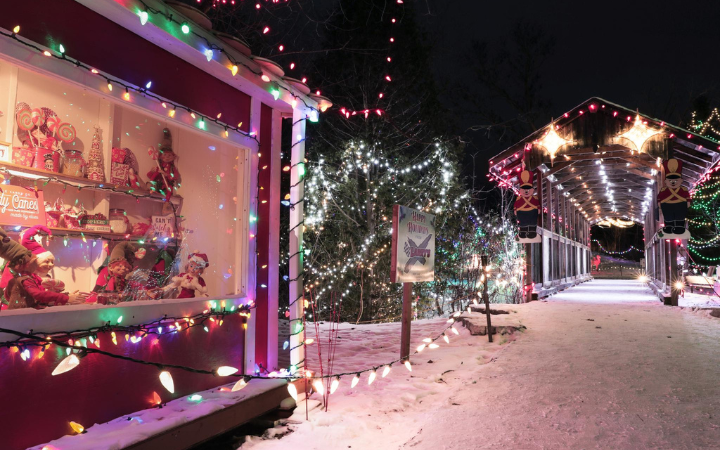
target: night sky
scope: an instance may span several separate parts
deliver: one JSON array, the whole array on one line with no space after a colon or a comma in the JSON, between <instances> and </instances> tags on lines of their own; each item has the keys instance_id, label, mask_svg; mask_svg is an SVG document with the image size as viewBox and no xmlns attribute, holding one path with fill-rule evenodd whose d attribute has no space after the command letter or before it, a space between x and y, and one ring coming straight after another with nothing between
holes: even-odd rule
<instances>
[{"instance_id":1,"label":"night sky","mask_svg":"<svg viewBox=\"0 0 720 450\"><path fill-rule=\"evenodd\" d=\"M597 96L673 123L688 119L696 96L703 93L717 99L720 68L720 28L717 21L720 16L720 2L707 1L601 2L511 0L496 2L460 0L417 0L416 7L434 43L434 63L437 76L442 84L450 80L460 83L473 83L473 75L467 68L471 40L494 42L507 38L509 32L519 21L540 25L555 41L554 51L542 71L543 96L551 105L550 110L556 117L592 96ZM473 140L480 154L491 156L506 146ZM459 119L466 126L474 125L471 113L463 112ZM447 107L454 107L445 96Z\"/></svg>"}]
</instances>

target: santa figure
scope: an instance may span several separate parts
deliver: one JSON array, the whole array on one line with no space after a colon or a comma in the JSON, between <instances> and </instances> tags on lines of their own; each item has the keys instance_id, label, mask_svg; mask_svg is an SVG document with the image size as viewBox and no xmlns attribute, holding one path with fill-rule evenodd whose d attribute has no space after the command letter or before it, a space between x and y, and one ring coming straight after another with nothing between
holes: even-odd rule
<instances>
[{"instance_id":1,"label":"santa figure","mask_svg":"<svg viewBox=\"0 0 720 450\"><path fill-rule=\"evenodd\" d=\"M523 170L520 175L519 195L514 204L514 211L518 221L519 227L519 232L518 234L520 239L533 239L537 237L537 232L536 230L540 205L538 198L534 195L533 180L533 173L527 170Z\"/></svg>"},{"instance_id":2,"label":"santa figure","mask_svg":"<svg viewBox=\"0 0 720 450\"><path fill-rule=\"evenodd\" d=\"M167 293L175 289L181 289L177 298L193 298L197 296L202 296L207 297L208 290L205 281L201 276L205 269L209 266L208 257L203 253L195 252L189 255L187 263L185 267L185 272L181 273L177 276L172 278L170 283L162 289L163 294Z\"/></svg>"},{"instance_id":3,"label":"santa figure","mask_svg":"<svg viewBox=\"0 0 720 450\"><path fill-rule=\"evenodd\" d=\"M681 235L686 231L685 226L685 221L690 201L690 197L688 189L682 186L682 162L676 159L672 158L663 162L663 166L665 179L665 185L658 194L657 200L663 214L664 224L663 230L664 234L670 234Z\"/></svg>"},{"instance_id":4,"label":"santa figure","mask_svg":"<svg viewBox=\"0 0 720 450\"><path fill-rule=\"evenodd\" d=\"M14 277L7 281L7 286L5 290L5 295L9 303L9 309L24 308L33 308L40 309L50 306L66 304L76 304L83 303L89 294L77 291L70 293L57 292L65 288L60 282L50 283L46 279L54 266L55 259L53 254L45 249L35 240L35 236L40 232L51 235L51 231L47 227L38 225L26 230L22 235L21 243L32 255L27 263L14 271Z\"/></svg>"}]
</instances>

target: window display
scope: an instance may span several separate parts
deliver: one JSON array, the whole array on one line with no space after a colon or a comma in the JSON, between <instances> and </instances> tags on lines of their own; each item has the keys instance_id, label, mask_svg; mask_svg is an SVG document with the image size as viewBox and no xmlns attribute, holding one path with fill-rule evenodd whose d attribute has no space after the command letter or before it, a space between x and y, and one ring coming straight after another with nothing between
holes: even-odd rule
<instances>
[{"instance_id":1,"label":"window display","mask_svg":"<svg viewBox=\"0 0 720 450\"><path fill-rule=\"evenodd\" d=\"M79 303L111 305L129 301L152 301L165 298L242 297L247 277L244 271L249 236L246 216L249 188L247 155L249 151L232 143L125 104L119 104L56 79L0 62L0 83L16 86L15 93L7 98L9 111L14 109L11 127L0 128L0 141L12 142L0 158L0 179L3 190L0 199L0 229L7 231L9 241L30 250L30 263L3 263L2 309L34 308ZM192 167L191 175L181 179L181 167Z\"/></svg>"}]
</instances>

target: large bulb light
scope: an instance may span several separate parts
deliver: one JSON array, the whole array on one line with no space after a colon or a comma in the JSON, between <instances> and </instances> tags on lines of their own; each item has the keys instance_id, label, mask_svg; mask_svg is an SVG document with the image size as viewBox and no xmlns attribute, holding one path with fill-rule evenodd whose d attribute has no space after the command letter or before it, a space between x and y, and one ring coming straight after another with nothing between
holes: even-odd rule
<instances>
[{"instance_id":1,"label":"large bulb light","mask_svg":"<svg viewBox=\"0 0 720 450\"><path fill-rule=\"evenodd\" d=\"M173 379L171 375L168 371L162 371L159 376L159 378L162 384L170 393L174 393L174 383Z\"/></svg>"},{"instance_id":2,"label":"large bulb light","mask_svg":"<svg viewBox=\"0 0 720 450\"><path fill-rule=\"evenodd\" d=\"M78 366L80 362L79 358L75 354L71 354L62 360L60 364L56 367L52 373L53 376L61 374L69 371L73 369Z\"/></svg>"}]
</instances>

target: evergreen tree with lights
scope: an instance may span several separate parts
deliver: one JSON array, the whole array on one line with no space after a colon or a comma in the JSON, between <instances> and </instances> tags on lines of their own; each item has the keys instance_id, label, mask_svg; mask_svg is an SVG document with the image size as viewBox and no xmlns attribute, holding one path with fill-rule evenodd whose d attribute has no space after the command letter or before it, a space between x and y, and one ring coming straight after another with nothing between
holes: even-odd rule
<instances>
[{"instance_id":1,"label":"evergreen tree with lights","mask_svg":"<svg viewBox=\"0 0 720 450\"><path fill-rule=\"evenodd\" d=\"M480 252L483 241L478 232L471 194L461 180L458 162L463 150L458 141L444 137L444 113L437 98L429 63L429 45L416 24L412 4L404 4L404 16L389 17L381 0L341 1L343 14L335 17L325 37L323 48L345 47L370 50L327 53L316 61L314 79L327 80L320 90L341 110L326 113L318 124L308 128L307 171L305 194L306 297L309 301L309 314L323 320L337 314L343 320L399 320L402 304L402 285L389 283L393 204L401 204L436 215L436 238L435 283L415 283L413 292L418 314L442 312L463 307L470 301L469 296L477 291L478 267L472 267L473 256Z\"/></svg>"},{"instance_id":2,"label":"evergreen tree with lights","mask_svg":"<svg viewBox=\"0 0 720 450\"><path fill-rule=\"evenodd\" d=\"M720 173L715 166L712 172L699 183L692 194L692 202L688 212L689 230L692 237L687 241L692 263L701 266L720 265ZM710 109L709 103L704 96L695 101L695 110L692 114L689 129L718 142L720 138L720 113L717 108Z\"/></svg>"}]
</instances>

